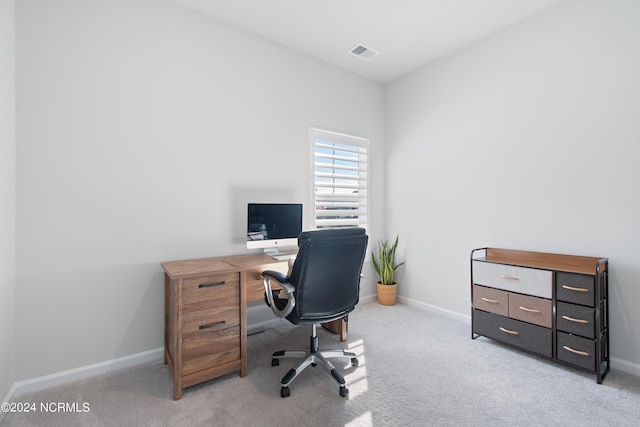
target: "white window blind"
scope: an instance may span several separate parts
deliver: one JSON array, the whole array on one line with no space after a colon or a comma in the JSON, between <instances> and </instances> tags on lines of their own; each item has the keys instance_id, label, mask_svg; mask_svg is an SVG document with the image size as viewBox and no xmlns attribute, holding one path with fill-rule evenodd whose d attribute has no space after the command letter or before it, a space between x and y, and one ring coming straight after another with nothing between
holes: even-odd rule
<instances>
[{"instance_id":1,"label":"white window blind","mask_svg":"<svg viewBox=\"0 0 640 427\"><path fill-rule=\"evenodd\" d=\"M315 228L357 227L367 228L367 206L368 202L367 187L368 183L367 166L369 142L367 139L313 129L311 133L313 149L314 221Z\"/></svg>"}]
</instances>

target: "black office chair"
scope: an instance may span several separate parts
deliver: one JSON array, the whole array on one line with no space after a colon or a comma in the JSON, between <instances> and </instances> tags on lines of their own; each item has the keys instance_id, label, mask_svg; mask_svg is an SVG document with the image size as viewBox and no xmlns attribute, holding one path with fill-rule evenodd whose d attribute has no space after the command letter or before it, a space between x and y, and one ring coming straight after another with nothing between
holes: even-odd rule
<instances>
[{"instance_id":1,"label":"black office chair","mask_svg":"<svg viewBox=\"0 0 640 427\"><path fill-rule=\"evenodd\" d=\"M281 380L281 397L290 396L289 383L309 365L315 366L319 362L329 369L332 376L339 386L340 396L345 397L348 393L343 375L326 359L340 357L351 358L351 366L358 366L358 361L354 353L341 350L320 351L316 329L320 324L344 318L354 309L359 300L359 290L362 267L366 253L368 238L363 228L344 228L308 231L300 234L298 238L299 251L289 276L276 271L264 271L263 276L266 302L278 317L285 318L295 325L312 325L309 351L297 350L284 350L273 353L271 366L277 366L281 358L292 357L305 359L295 368L290 370Z\"/></svg>"}]
</instances>

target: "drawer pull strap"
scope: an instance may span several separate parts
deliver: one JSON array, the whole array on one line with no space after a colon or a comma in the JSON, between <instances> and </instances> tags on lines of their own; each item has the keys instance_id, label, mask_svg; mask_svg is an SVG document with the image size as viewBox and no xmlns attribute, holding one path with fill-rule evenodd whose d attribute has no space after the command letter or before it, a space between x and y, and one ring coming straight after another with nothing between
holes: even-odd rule
<instances>
[{"instance_id":1,"label":"drawer pull strap","mask_svg":"<svg viewBox=\"0 0 640 427\"><path fill-rule=\"evenodd\" d=\"M503 332L507 333L508 334L515 335L519 335L519 332L506 329L502 327L499 327L499 329Z\"/></svg>"},{"instance_id":2,"label":"drawer pull strap","mask_svg":"<svg viewBox=\"0 0 640 427\"><path fill-rule=\"evenodd\" d=\"M532 309L521 306L519 306L519 310L520 309L527 312L534 313L540 313L541 311L537 309Z\"/></svg>"},{"instance_id":3,"label":"drawer pull strap","mask_svg":"<svg viewBox=\"0 0 640 427\"><path fill-rule=\"evenodd\" d=\"M209 329L214 328L218 326L222 326L226 324L226 321L224 320L222 321L207 325L201 325L199 326L199 330Z\"/></svg>"},{"instance_id":4,"label":"drawer pull strap","mask_svg":"<svg viewBox=\"0 0 640 427\"><path fill-rule=\"evenodd\" d=\"M569 316L563 315L562 318L568 321L575 322L575 323L588 324L589 322L588 320L580 319L573 318Z\"/></svg>"},{"instance_id":5,"label":"drawer pull strap","mask_svg":"<svg viewBox=\"0 0 640 427\"><path fill-rule=\"evenodd\" d=\"M576 350L571 348L567 346L563 346L564 349L575 354L583 356L589 356L589 353L587 352Z\"/></svg>"},{"instance_id":6,"label":"drawer pull strap","mask_svg":"<svg viewBox=\"0 0 640 427\"><path fill-rule=\"evenodd\" d=\"M519 278L517 277L515 277L502 275L500 276L499 277L506 280L519 280Z\"/></svg>"},{"instance_id":7,"label":"drawer pull strap","mask_svg":"<svg viewBox=\"0 0 640 427\"><path fill-rule=\"evenodd\" d=\"M200 284L199 283L198 288L203 289L201 288L206 288L218 286L225 285L225 281L223 281L216 283L204 284Z\"/></svg>"},{"instance_id":8,"label":"drawer pull strap","mask_svg":"<svg viewBox=\"0 0 640 427\"><path fill-rule=\"evenodd\" d=\"M574 287L566 285L562 285L562 288L573 291L582 292L587 292L590 291L586 288L582 288Z\"/></svg>"},{"instance_id":9,"label":"drawer pull strap","mask_svg":"<svg viewBox=\"0 0 640 427\"><path fill-rule=\"evenodd\" d=\"M499 303L499 301L497 300L490 299L483 297L481 297L482 300L489 303Z\"/></svg>"}]
</instances>

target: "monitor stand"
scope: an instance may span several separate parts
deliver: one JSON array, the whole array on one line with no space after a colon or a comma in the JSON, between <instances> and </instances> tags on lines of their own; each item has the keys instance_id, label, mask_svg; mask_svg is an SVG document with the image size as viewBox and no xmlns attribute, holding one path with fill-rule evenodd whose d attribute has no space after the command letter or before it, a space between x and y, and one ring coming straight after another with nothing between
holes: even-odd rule
<instances>
[{"instance_id":1,"label":"monitor stand","mask_svg":"<svg viewBox=\"0 0 640 427\"><path fill-rule=\"evenodd\" d=\"M291 252L287 253L288 252L282 252L278 249L270 248L265 248L264 250L264 254L277 260L287 260L293 258L295 258L296 254Z\"/></svg>"},{"instance_id":2,"label":"monitor stand","mask_svg":"<svg viewBox=\"0 0 640 427\"><path fill-rule=\"evenodd\" d=\"M268 256L284 255L285 254L278 249L270 248L265 248L264 250L264 254Z\"/></svg>"}]
</instances>

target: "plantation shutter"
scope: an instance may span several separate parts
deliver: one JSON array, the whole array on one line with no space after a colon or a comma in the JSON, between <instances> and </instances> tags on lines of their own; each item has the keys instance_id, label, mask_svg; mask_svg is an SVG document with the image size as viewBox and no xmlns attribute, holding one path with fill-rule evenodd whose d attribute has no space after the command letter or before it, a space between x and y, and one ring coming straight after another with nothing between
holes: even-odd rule
<instances>
[{"instance_id":1,"label":"plantation shutter","mask_svg":"<svg viewBox=\"0 0 640 427\"><path fill-rule=\"evenodd\" d=\"M315 209L314 214L315 228L358 227L367 228L367 180L368 140L341 134L316 130L312 133L313 147L314 194Z\"/></svg>"}]
</instances>

